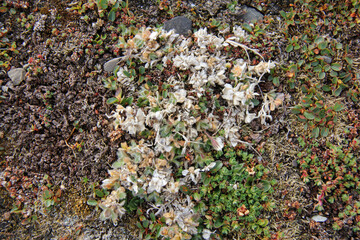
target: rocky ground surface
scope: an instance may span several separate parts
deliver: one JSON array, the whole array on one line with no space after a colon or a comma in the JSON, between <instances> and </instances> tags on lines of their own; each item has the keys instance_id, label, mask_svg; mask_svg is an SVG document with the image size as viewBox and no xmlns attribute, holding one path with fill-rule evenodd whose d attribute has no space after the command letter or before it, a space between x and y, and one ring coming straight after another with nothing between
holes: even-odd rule
<instances>
[{"instance_id":1,"label":"rocky ground surface","mask_svg":"<svg viewBox=\"0 0 360 240\"><path fill-rule=\"evenodd\" d=\"M107 115L115 108L105 102L113 96L115 92L104 87L102 79L109 74L103 69L106 62L120 55L114 43L118 33L113 26L121 22L128 23L135 20L137 26L158 26L178 15L185 16L192 20L192 28L201 26L210 19L218 19L232 24L245 22L254 17L260 21L265 16L280 17L279 11L288 9L291 1L261 1L261 13L252 8L260 8L251 1L238 1L238 7L235 12L230 13L227 6L233 2L228 0L198 1L159 1L172 7L174 15L168 13L158 1L143 1L137 0L128 2L131 14L118 14L116 22L106 21L99 17L97 11L89 9L85 17L69 9L84 1L56 0L13 1L7 0L7 9L1 8L0 25L2 42L14 43L12 50L1 56L10 60L1 60L0 84L1 88L0 109L0 130L1 178L3 182L0 192L0 238L5 239L137 239L136 227L130 215L116 226L111 223L98 220L99 212L87 204L88 198L94 195L94 190L108 176L107 171L115 160L120 141L112 141L110 134L112 129ZM309 188L299 179L299 175L293 171L296 164L292 156L293 152L269 151L265 157L283 159L284 168L277 178L285 183L278 190L274 197L286 199L298 197L300 203L306 204L309 198L313 197ZM283 213L279 211L274 216L274 220L283 224L271 223L287 233L292 239L308 239L314 234L308 226L306 211L295 219L285 218ZM277 122L268 129L262 126L251 126L255 131L268 130L268 135L284 146L296 144L296 138L287 128L290 123L285 121L286 113L278 113ZM282 62L288 55L284 54L284 42L279 38L274 61ZM46 189L50 191L52 202L44 193ZM297 206L291 206L289 215ZM246 8L251 14L245 16ZM315 235L325 230L320 228ZM295 191L287 195L286 190ZM10 74L10 69L17 69ZM47 209L46 204L53 207Z\"/></svg>"}]
</instances>

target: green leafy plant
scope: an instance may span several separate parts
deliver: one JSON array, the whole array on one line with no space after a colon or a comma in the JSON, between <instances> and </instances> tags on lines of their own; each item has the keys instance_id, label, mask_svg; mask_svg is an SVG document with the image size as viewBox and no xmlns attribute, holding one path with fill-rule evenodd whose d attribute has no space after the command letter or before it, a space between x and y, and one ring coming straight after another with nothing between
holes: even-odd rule
<instances>
[{"instance_id":1,"label":"green leafy plant","mask_svg":"<svg viewBox=\"0 0 360 240\"><path fill-rule=\"evenodd\" d=\"M277 182L274 180L269 182L268 178L269 170L264 167L261 163L256 163L253 155L240 150L236 152L231 148L226 148L223 157L220 151L217 156L224 161L218 161L216 165L210 172L202 174L202 185L199 190L192 193L193 198L198 202L195 208L202 216L201 222L204 228L212 230L216 230L224 236L225 235L236 232L246 228L251 229L259 235L269 236L268 220L260 217L264 211L271 211L274 206L270 201L269 196L273 191L273 185Z\"/></svg>"},{"instance_id":2,"label":"green leafy plant","mask_svg":"<svg viewBox=\"0 0 360 240\"><path fill-rule=\"evenodd\" d=\"M322 145L306 138L300 137L298 139L303 149L298 155L298 162L300 165L301 178L313 187L317 192L315 208L319 211L324 211L328 209L336 210L335 215L331 221L334 230L340 230L349 219L354 219L351 221L353 231L360 231L360 203L355 196L359 194L359 179L360 181L359 168L357 162L360 144L360 140L355 137L353 137L341 144L333 144L326 140L326 150L322 151L321 148Z\"/></svg>"},{"instance_id":3,"label":"green leafy plant","mask_svg":"<svg viewBox=\"0 0 360 240\"><path fill-rule=\"evenodd\" d=\"M307 94L301 101L301 103L297 105L292 109L292 113L296 114L299 121L305 123L304 128L310 131L312 136L316 138L320 136L323 137L327 137L331 129L333 129L338 120L337 113L343 110L344 106L340 103L336 103L330 106L325 103L324 97L317 93L315 88L308 89L303 85L302 91Z\"/></svg>"}]
</instances>

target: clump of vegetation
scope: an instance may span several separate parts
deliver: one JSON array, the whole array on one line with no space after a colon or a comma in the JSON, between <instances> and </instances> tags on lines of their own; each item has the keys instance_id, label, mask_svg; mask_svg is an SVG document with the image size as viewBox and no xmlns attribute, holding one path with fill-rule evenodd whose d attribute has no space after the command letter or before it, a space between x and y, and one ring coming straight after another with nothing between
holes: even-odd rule
<instances>
[{"instance_id":1,"label":"clump of vegetation","mask_svg":"<svg viewBox=\"0 0 360 240\"><path fill-rule=\"evenodd\" d=\"M318 211L331 211L334 217L330 220L334 230L341 230L345 225L351 225L354 232L360 231L360 203L356 197L359 193L359 169L357 161L360 144L360 140L355 137L351 139L346 140L342 143L338 144L333 144L327 140L323 145L308 139L300 137L299 139L300 145L304 148L298 155L301 174L301 178L315 189L317 193L316 200L317 202L315 206ZM327 150L321 150L325 144Z\"/></svg>"},{"instance_id":2,"label":"clump of vegetation","mask_svg":"<svg viewBox=\"0 0 360 240\"><path fill-rule=\"evenodd\" d=\"M273 186L277 181L268 179L269 170L251 154L240 150L236 151L232 148L226 148L224 153L218 152L215 157L226 158L219 162L209 173L202 173L202 186L196 191L192 193L193 198L198 202L194 209L202 215L201 223L203 228L211 230L214 236L219 235L223 236L228 234L242 232L246 229L250 229L254 231L259 235L270 236L268 223L268 219L260 217L264 211L272 211L275 206L270 200L269 196L273 191Z\"/></svg>"},{"instance_id":3,"label":"clump of vegetation","mask_svg":"<svg viewBox=\"0 0 360 240\"><path fill-rule=\"evenodd\" d=\"M102 186L110 193L98 204L103 210L101 219L112 219L114 223L126 212L127 198L139 198L145 200L143 215L140 216L140 227L148 238L160 235L171 238L188 239L199 234L209 239L213 232L219 230L222 235L233 234L240 229L251 228L256 234L269 236L268 220L259 217L264 210L271 210L272 206L267 197L271 192L272 185L267 179L268 171L260 162L256 165L252 155L239 151L237 156L231 149L242 143L239 133L239 124L246 124L259 119L262 125L272 120L271 113L282 104L285 95L274 91L266 92L258 91L259 85L276 65L273 61L267 61L257 50L246 46L251 40L248 35L241 27L235 26L232 34L225 39L207 32L207 29L200 29L194 34L194 38L181 38L172 31L167 32L160 29L144 28L130 32L119 38L118 45L124 52L124 56L119 59L119 65L114 71L114 75L104 80L105 87L117 90L115 97L109 99L108 104L117 104L117 108L112 114L114 130L110 135L117 139L126 133L133 137L132 141L122 143L118 151L118 159L109 172L110 178L105 180ZM226 145L225 159L219 159ZM162 220L156 224L154 217ZM214 156L212 149L219 153Z\"/></svg>"}]
</instances>

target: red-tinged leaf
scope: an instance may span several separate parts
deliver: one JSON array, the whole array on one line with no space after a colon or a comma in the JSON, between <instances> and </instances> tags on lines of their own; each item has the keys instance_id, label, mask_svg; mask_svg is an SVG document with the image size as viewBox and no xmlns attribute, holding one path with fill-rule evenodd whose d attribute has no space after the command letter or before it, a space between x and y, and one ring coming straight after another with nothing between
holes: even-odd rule
<instances>
[{"instance_id":1,"label":"red-tinged leaf","mask_svg":"<svg viewBox=\"0 0 360 240\"><path fill-rule=\"evenodd\" d=\"M329 129L325 127L321 129L321 136L323 137L327 137L329 133Z\"/></svg>"},{"instance_id":2,"label":"red-tinged leaf","mask_svg":"<svg viewBox=\"0 0 360 240\"><path fill-rule=\"evenodd\" d=\"M333 108L334 111L338 112L344 109L344 106L342 104L336 103L334 107Z\"/></svg>"},{"instance_id":3,"label":"red-tinged leaf","mask_svg":"<svg viewBox=\"0 0 360 240\"><path fill-rule=\"evenodd\" d=\"M191 191L187 186L183 185L181 186L180 187L180 191L185 194L190 194L191 192Z\"/></svg>"},{"instance_id":4,"label":"red-tinged leaf","mask_svg":"<svg viewBox=\"0 0 360 240\"><path fill-rule=\"evenodd\" d=\"M343 68L342 67L339 63L333 63L332 65L331 63L331 68L335 71L339 71Z\"/></svg>"}]
</instances>

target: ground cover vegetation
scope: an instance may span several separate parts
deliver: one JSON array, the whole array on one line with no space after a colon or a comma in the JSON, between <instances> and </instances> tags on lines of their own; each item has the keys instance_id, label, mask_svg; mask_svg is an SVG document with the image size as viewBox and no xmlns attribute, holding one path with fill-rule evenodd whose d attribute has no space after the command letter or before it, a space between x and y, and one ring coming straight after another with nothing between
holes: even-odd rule
<instances>
[{"instance_id":1,"label":"ground cover vegetation","mask_svg":"<svg viewBox=\"0 0 360 240\"><path fill-rule=\"evenodd\" d=\"M214 1L213 5L200 1L193 2L160 0L147 3L139 1L87 0L83 1L53 1L47 2L5 1L0 7L2 15L0 39L1 95L2 122L0 135L1 145L1 211L4 229L1 233L4 238L25 237L66 239L108 237L135 239L300 239L358 239L360 234L359 163L359 148L360 18L360 4L354 0L341 2L325 0L265 1ZM193 33L184 37L162 28L164 21L183 14L193 21ZM239 4L248 4L265 14L263 19L253 23L240 22L235 14ZM11 67L22 67L26 72L23 82L13 84L7 74ZM116 66L108 72L102 70L103 63L119 56Z\"/></svg>"}]
</instances>

